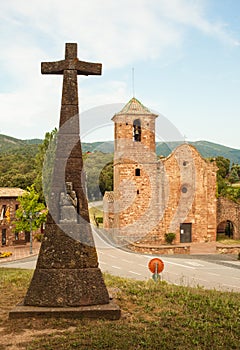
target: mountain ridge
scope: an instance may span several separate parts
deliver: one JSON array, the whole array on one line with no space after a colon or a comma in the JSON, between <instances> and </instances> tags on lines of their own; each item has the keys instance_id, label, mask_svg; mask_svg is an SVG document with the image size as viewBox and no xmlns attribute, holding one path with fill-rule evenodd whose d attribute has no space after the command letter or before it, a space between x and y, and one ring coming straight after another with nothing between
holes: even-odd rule
<instances>
[{"instance_id":1,"label":"mountain ridge","mask_svg":"<svg viewBox=\"0 0 240 350\"><path fill-rule=\"evenodd\" d=\"M240 164L240 149L236 149L215 143L207 141L202 140L200 141L189 141L188 143L194 146L204 158L208 158L220 156L230 159L231 163L235 163ZM87 152L87 151L91 152L98 151L105 153L113 153L114 149L114 141L87 143L82 142L82 148L83 152ZM178 146L184 142L178 141L172 141L170 142L156 142L156 152L158 156L162 156L166 157Z\"/></svg>"},{"instance_id":2,"label":"mountain ridge","mask_svg":"<svg viewBox=\"0 0 240 350\"><path fill-rule=\"evenodd\" d=\"M207 158L221 156L230 159L231 163L235 163L240 164L240 150L212 142L203 140L198 141L189 141L188 143L194 146L204 158ZM37 138L24 140L1 134L0 135L0 154L7 153L18 149L23 147L35 147L43 142L43 140ZM105 153L113 153L114 149L114 141L99 141L90 143L82 142L82 152L92 152L97 151ZM183 143L180 141L172 141L168 142L156 142L156 152L158 156L167 156L179 145Z\"/></svg>"}]
</instances>

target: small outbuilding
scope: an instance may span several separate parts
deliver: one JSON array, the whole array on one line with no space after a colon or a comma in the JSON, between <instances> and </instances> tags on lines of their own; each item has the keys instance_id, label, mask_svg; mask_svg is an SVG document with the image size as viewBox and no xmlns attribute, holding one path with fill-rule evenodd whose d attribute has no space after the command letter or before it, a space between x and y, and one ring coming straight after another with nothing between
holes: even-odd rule
<instances>
[{"instance_id":1,"label":"small outbuilding","mask_svg":"<svg viewBox=\"0 0 240 350\"><path fill-rule=\"evenodd\" d=\"M26 242L27 238L24 233L14 233L14 225L13 223L15 219L15 213L18 208L19 204L17 198L22 195L25 191L19 188L0 187L0 242L1 246L5 246L12 245L20 240Z\"/></svg>"}]
</instances>

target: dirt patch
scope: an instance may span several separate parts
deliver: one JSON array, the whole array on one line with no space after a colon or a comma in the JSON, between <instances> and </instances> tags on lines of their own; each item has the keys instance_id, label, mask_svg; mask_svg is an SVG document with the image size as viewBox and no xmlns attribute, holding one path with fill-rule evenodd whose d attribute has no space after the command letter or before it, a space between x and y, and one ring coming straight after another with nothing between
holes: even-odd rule
<instances>
[{"instance_id":1,"label":"dirt patch","mask_svg":"<svg viewBox=\"0 0 240 350\"><path fill-rule=\"evenodd\" d=\"M26 344L27 344L31 341L37 337L40 337L46 335L57 335L67 331L68 332L74 332L76 328L71 326L69 328L61 330L51 329L33 330L35 329L23 329L20 334L15 334L17 333L13 332L9 334L5 334L5 330L4 328L0 328L1 341L1 345L0 349L17 350L27 349L26 348Z\"/></svg>"}]
</instances>

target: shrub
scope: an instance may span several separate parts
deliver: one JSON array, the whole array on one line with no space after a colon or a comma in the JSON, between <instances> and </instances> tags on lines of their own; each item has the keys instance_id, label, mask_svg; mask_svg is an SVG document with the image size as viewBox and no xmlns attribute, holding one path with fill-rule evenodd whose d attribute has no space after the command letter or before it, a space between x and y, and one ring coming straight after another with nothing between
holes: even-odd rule
<instances>
[{"instance_id":1,"label":"shrub","mask_svg":"<svg viewBox=\"0 0 240 350\"><path fill-rule=\"evenodd\" d=\"M103 223L103 217L96 217L96 221L99 223Z\"/></svg>"},{"instance_id":2,"label":"shrub","mask_svg":"<svg viewBox=\"0 0 240 350\"><path fill-rule=\"evenodd\" d=\"M5 253L0 253L0 258L5 258L10 256L13 254L10 252L3 252Z\"/></svg>"},{"instance_id":3,"label":"shrub","mask_svg":"<svg viewBox=\"0 0 240 350\"><path fill-rule=\"evenodd\" d=\"M34 235L34 239L39 242L42 242L43 240L44 234L40 233L38 233Z\"/></svg>"},{"instance_id":4,"label":"shrub","mask_svg":"<svg viewBox=\"0 0 240 350\"><path fill-rule=\"evenodd\" d=\"M166 243L171 244L172 244L176 237L176 234L172 232L170 233L165 233L165 239Z\"/></svg>"}]
</instances>

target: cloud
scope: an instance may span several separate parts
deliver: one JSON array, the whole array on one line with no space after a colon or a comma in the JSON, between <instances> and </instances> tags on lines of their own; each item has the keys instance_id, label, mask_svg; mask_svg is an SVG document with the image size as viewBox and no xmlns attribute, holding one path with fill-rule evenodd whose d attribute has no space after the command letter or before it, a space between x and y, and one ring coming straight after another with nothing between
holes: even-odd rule
<instances>
[{"instance_id":1,"label":"cloud","mask_svg":"<svg viewBox=\"0 0 240 350\"><path fill-rule=\"evenodd\" d=\"M215 22L209 20L206 13L208 1L204 0L161 0L162 6L162 10L165 17L171 20L176 23L188 26L193 27L206 34L207 35L218 38L220 40L233 46L239 46L239 40L234 37L231 33L227 31L227 24L219 21Z\"/></svg>"},{"instance_id":2,"label":"cloud","mask_svg":"<svg viewBox=\"0 0 240 350\"><path fill-rule=\"evenodd\" d=\"M8 0L0 3L0 28L1 32L0 43L2 48L0 62L0 70L4 71L4 77L8 76L8 81L2 81L0 86L1 122L0 130L11 130L16 136L21 128L22 135L36 135L55 126L59 113L61 90L61 78L52 76L44 77L40 76L40 62L59 60L64 58L64 42L78 42L79 59L91 61L99 61L104 63L104 72L109 73L101 78L101 82L93 83L89 85L81 80L80 91L81 109L86 109L99 104L127 101L129 96L127 83L123 79L110 77L110 73L134 64L140 63L149 64L165 56L169 50L181 51L181 45L184 40L186 31L192 26L207 35L219 38L233 45L237 44L237 40L228 33L224 23L214 23L209 21L205 12L207 1L179 0L121 0L117 1L105 0L90 0L86 1L72 0L65 1L53 0L36 0L32 2L21 0Z\"/></svg>"}]
</instances>

